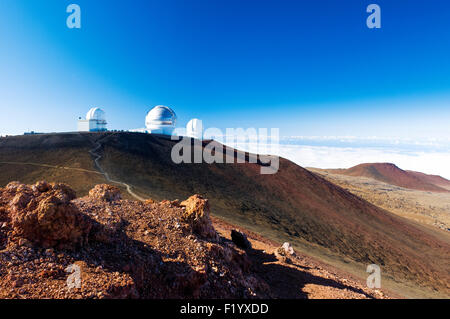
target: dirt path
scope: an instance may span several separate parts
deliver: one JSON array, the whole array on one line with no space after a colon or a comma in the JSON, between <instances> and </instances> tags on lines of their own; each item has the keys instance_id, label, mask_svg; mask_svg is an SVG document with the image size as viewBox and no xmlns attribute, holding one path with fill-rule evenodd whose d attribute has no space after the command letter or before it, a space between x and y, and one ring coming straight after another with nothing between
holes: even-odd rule
<instances>
[{"instance_id":1,"label":"dirt path","mask_svg":"<svg viewBox=\"0 0 450 319\"><path fill-rule=\"evenodd\" d=\"M87 169L62 166L46 164L30 162L0 162L0 164L15 165L29 165L49 168L70 170L91 173L96 174L103 175L108 182L120 185L126 188L127 192L134 198L140 201L144 201L146 198L141 197L134 192L131 185L123 182L111 179L108 173L104 171L99 162L102 157L100 153L98 152L102 146L99 140L95 144L94 148L89 151L89 152L94 158L95 165L99 171L89 170Z\"/></svg>"},{"instance_id":2,"label":"dirt path","mask_svg":"<svg viewBox=\"0 0 450 319\"><path fill-rule=\"evenodd\" d=\"M132 189L132 186L126 183L119 181L114 180L110 178L109 174L102 168L99 162L102 157L102 156L99 152L102 146L101 142L100 144L101 138L100 140L96 142L94 148L89 151L89 152L93 157L94 155L94 162L99 172L96 172L102 174L108 182L118 184L124 186L129 194L134 198L140 201L144 201L145 199L136 194Z\"/></svg>"},{"instance_id":3,"label":"dirt path","mask_svg":"<svg viewBox=\"0 0 450 319\"><path fill-rule=\"evenodd\" d=\"M0 164L17 165L29 165L42 167L59 169L72 170L74 170L84 172L93 173L102 175L102 173L97 171L89 170L80 168L76 168L63 166L58 166L54 165L37 163L31 162L0 162Z\"/></svg>"}]
</instances>

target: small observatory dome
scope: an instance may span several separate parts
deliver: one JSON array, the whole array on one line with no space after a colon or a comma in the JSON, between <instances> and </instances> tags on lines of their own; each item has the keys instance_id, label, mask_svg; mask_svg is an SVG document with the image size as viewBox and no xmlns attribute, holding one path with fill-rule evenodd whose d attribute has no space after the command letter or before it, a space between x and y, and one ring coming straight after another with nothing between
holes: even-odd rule
<instances>
[{"instance_id":1,"label":"small observatory dome","mask_svg":"<svg viewBox=\"0 0 450 319\"><path fill-rule=\"evenodd\" d=\"M98 107L94 107L89 110L86 115L86 119L78 119L78 131L85 132L100 132L107 131L106 115L104 111Z\"/></svg>"},{"instance_id":2,"label":"small observatory dome","mask_svg":"<svg viewBox=\"0 0 450 319\"><path fill-rule=\"evenodd\" d=\"M93 108L91 108L88 112L86 116L86 120L107 121L106 120L105 112L101 109L97 107Z\"/></svg>"},{"instance_id":3,"label":"small observatory dome","mask_svg":"<svg viewBox=\"0 0 450 319\"><path fill-rule=\"evenodd\" d=\"M174 111L170 108L162 105L158 105L153 108L148 112L145 120L145 124L149 133L163 134L167 135L171 135L175 128L177 117Z\"/></svg>"}]
</instances>

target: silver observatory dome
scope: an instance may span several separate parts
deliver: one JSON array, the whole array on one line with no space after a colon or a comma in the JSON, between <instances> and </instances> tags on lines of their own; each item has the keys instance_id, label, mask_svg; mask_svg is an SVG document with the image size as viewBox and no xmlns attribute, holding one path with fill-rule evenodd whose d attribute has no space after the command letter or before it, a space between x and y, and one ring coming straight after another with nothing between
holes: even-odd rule
<instances>
[{"instance_id":1,"label":"silver observatory dome","mask_svg":"<svg viewBox=\"0 0 450 319\"><path fill-rule=\"evenodd\" d=\"M171 108L162 105L158 105L151 109L147 114L145 119L145 123L147 130L151 133L170 135L172 134L175 128L177 117L175 112Z\"/></svg>"}]
</instances>

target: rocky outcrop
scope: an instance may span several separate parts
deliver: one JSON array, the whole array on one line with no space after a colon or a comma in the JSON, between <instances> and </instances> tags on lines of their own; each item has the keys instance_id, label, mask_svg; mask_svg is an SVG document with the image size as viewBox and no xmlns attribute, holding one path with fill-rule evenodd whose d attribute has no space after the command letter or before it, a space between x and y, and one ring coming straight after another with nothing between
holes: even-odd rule
<instances>
[{"instance_id":1,"label":"rocky outcrop","mask_svg":"<svg viewBox=\"0 0 450 319\"><path fill-rule=\"evenodd\" d=\"M203 198L197 194L190 197L186 200L178 204L185 209L182 220L190 225L193 232L202 237L207 239L214 240L218 240L218 236L212 224L210 217L210 209L209 205L208 200Z\"/></svg>"},{"instance_id":2,"label":"rocky outcrop","mask_svg":"<svg viewBox=\"0 0 450 319\"><path fill-rule=\"evenodd\" d=\"M121 194L119 188L110 185L104 184L99 184L101 185L96 185L93 189L89 191L89 197L100 200L108 202L112 202L117 201L122 199Z\"/></svg>"},{"instance_id":3,"label":"rocky outcrop","mask_svg":"<svg viewBox=\"0 0 450 319\"><path fill-rule=\"evenodd\" d=\"M275 250L275 255L281 262L288 263L288 264L292 262L292 260L291 258L296 256L295 252L292 246L287 242L286 241L283 245Z\"/></svg>"},{"instance_id":4,"label":"rocky outcrop","mask_svg":"<svg viewBox=\"0 0 450 319\"><path fill-rule=\"evenodd\" d=\"M271 296L267 284L255 274L246 252L219 237L211 222L209 202L199 195L195 195L182 202L176 201L148 202L120 200L120 193L116 188L105 185L98 185L85 197L75 199L75 194L67 185L42 182L31 185L25 185L15 182L0 190L0 298L212 298L267 298Z\"/></svg>"},{"instance_id":5,"label":"rocky outcrop","mask_svg":"<svg viewBox=\"0 0 450 319\"><path fill-rule=\"evenodd\" d=\"M62 184L49 184L45 182L39 182L34 185L30 186L15 183L7 185L7 189L12 199L9 205L9 216L15 235L22 237L34 243L47 248L51 247L70 248L86 243L91 226L87 218L70 201L76 197L75 192L66 185Z\"/></svg>"},{"instance_id":6,"label":"rocky outcrop","mask_svg":"<svg viewBox=\"0 0 450 319\"><path fill-rule=\"evenodd\" d=\"M295 256L295 252L293 248L289 242L285 242L281 247L281 248L284 252L286 255Z\"/></svg>"},{"instance_id":7,"label":"rocky outcrop","mask_svg":"<svg viewBox=\"0 0 450 319\"><path fill-rule=\"evenodd\" d=\"M231 232L231 236L233 243L235 243L239 248L246 249L250 249L253 247L252 246L246 235L240 231L236 229L233 229Z\"/></svg>"}]
</instances>

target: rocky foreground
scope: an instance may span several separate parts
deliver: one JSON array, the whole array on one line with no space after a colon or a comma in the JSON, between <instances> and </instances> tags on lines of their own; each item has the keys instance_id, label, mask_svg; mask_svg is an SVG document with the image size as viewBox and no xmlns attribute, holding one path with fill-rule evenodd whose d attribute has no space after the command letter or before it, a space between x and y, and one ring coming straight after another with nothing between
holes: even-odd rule
<instances>
[{"instance_id":1,"label":"rocky foreground","mask_svg":"<svg viewBox=\"0 0 450 319\"><path fill-rule=\"evenodd\" d=\"M12 182L0 191L0 298L277 298L290 297L305 298L309 296L332 298L381 298L385 295L378 291L372 291L346 279L324 278L317 280L322 272L314 274L299 271L302 267L289 244L270 253L253 249L243 233L236 232L232 234L234 238L227 239L223 232L228 226L224 223L219 223L222 231L220 236L211 222L208 201L197 194L184 201L145 202L122 200L118 189L108 185L97 185L86 197L76 198L75 192L66 185L39 182L34 185L28 185ZM287 287L276 287L277 283L271 282L274 276L267 276L271 270L280 275L284 269L293 278L291 287L278 276L278 283ZM265 268L264 256L272 257L277 263ZM302 282L303 292L297 285ZM313 278L309 283L303 281Z\"/></svg>"}]
</instances>

